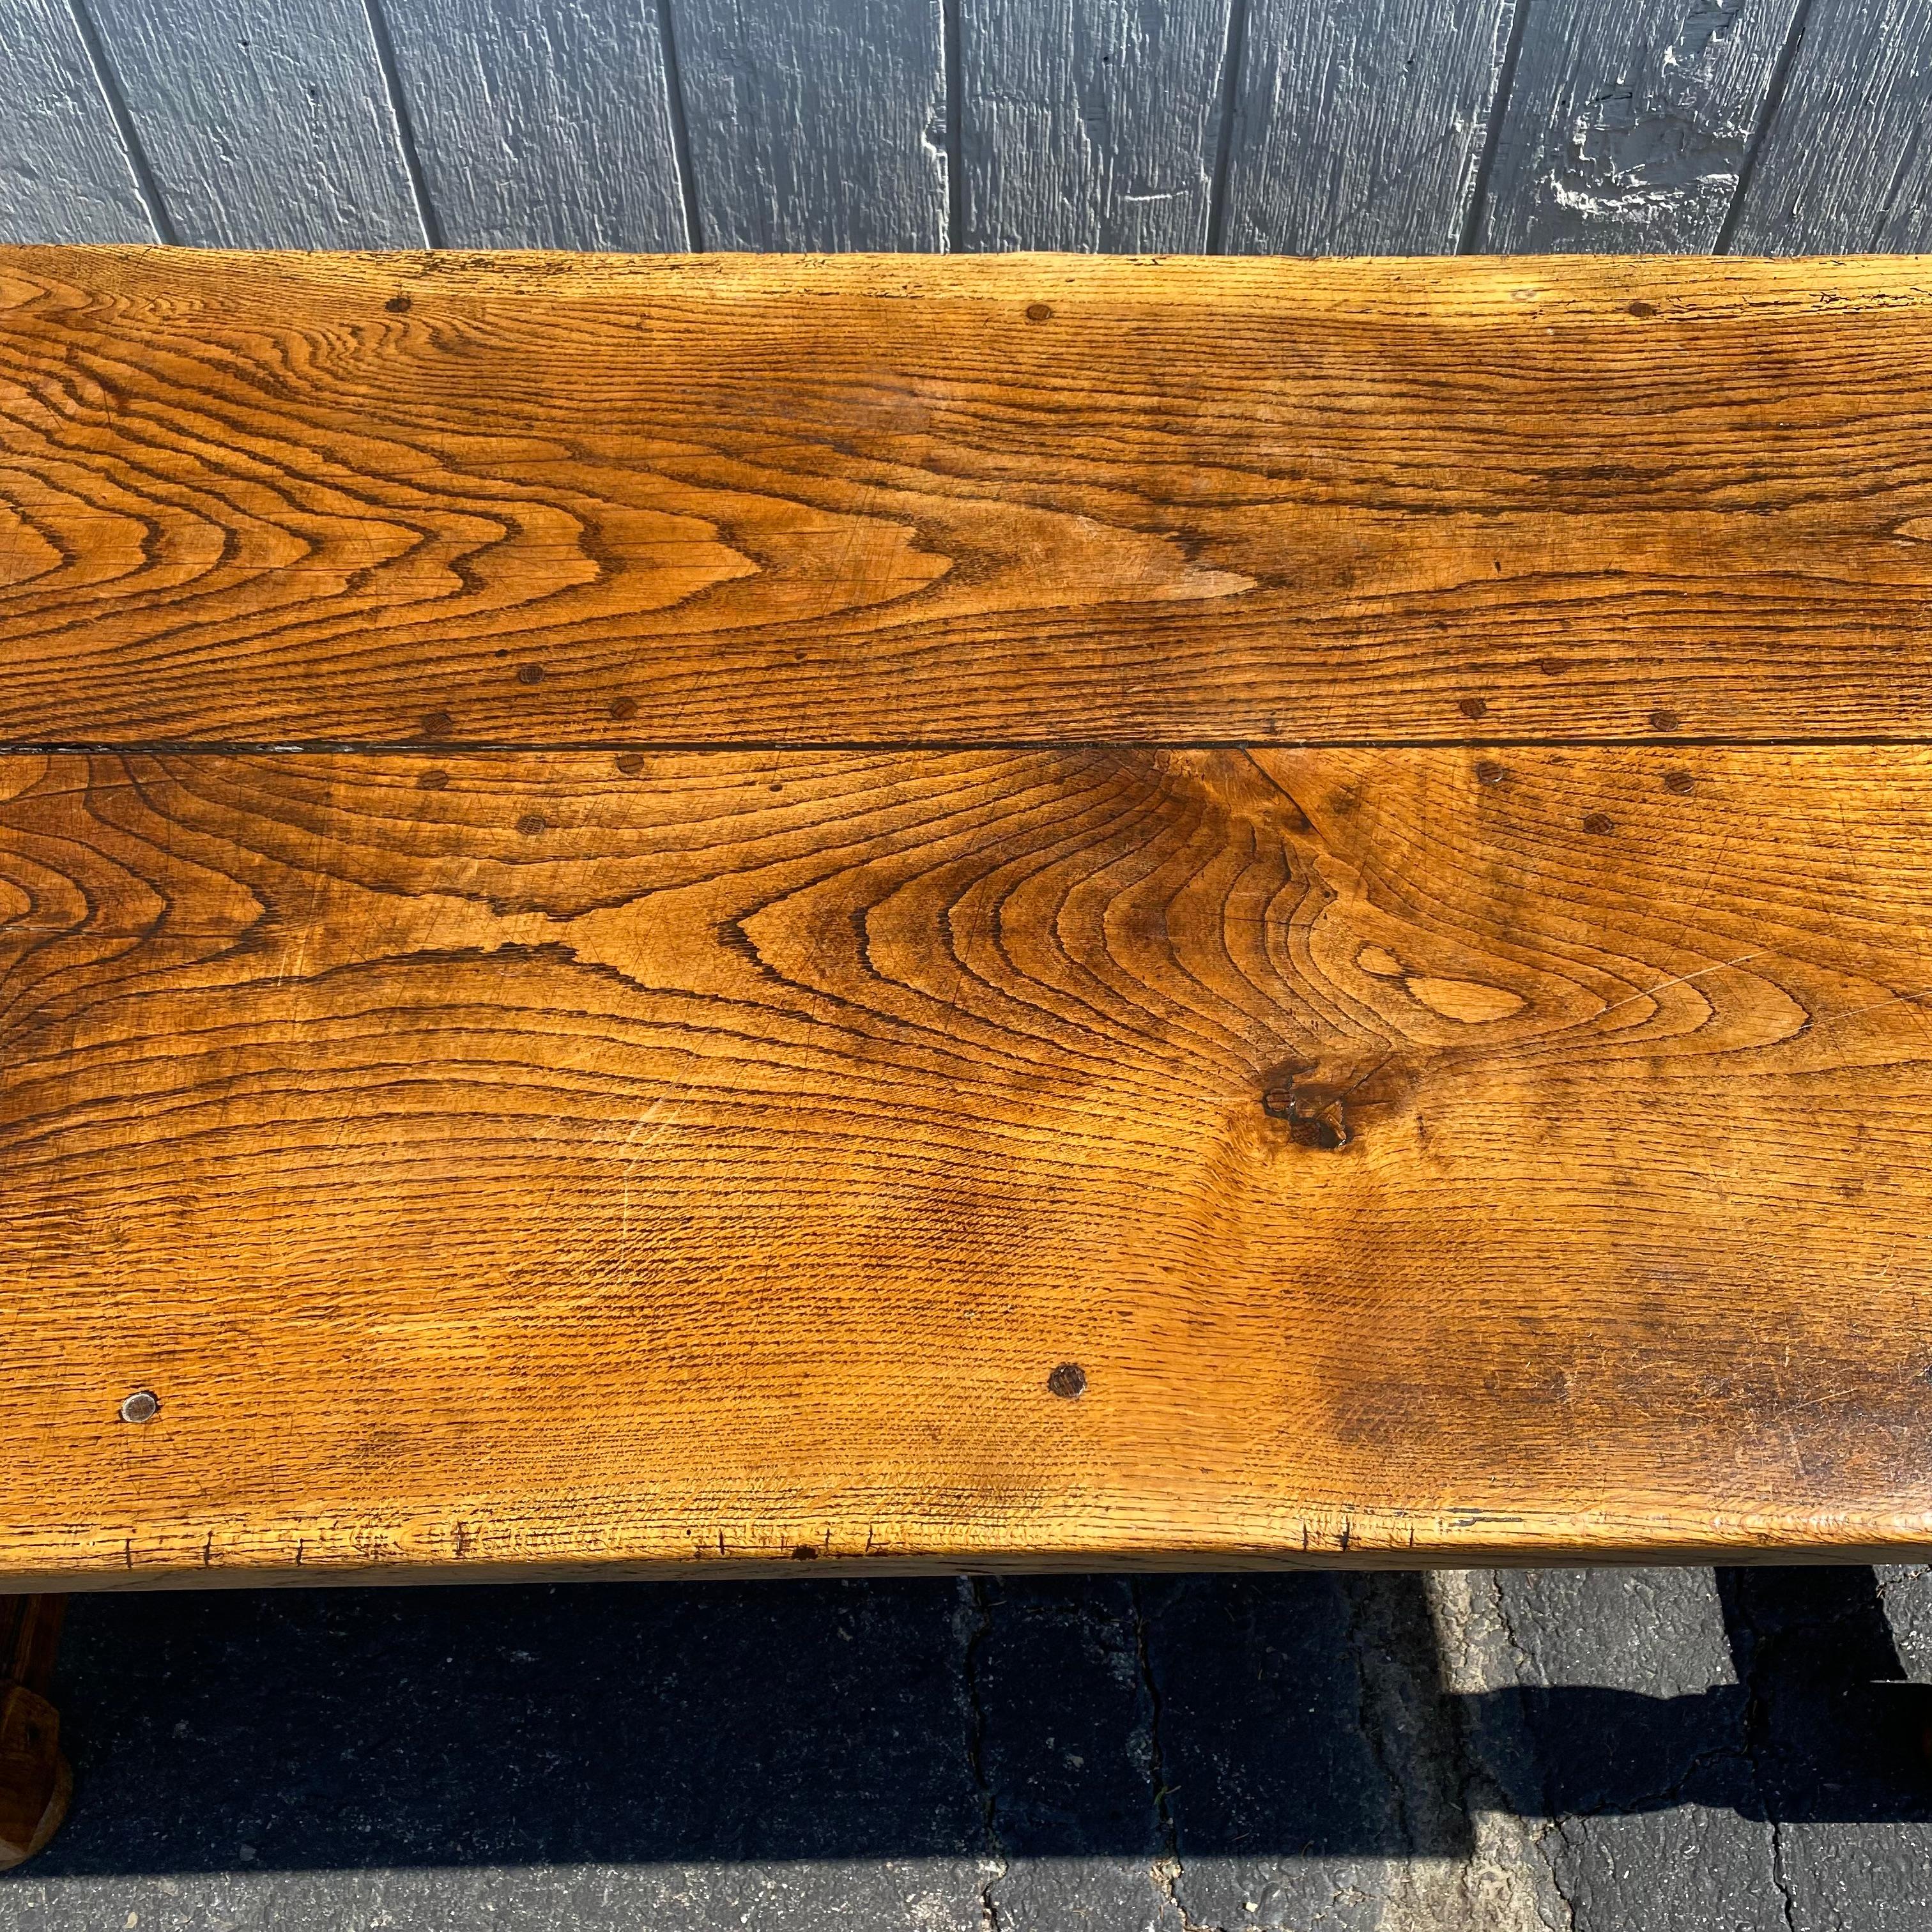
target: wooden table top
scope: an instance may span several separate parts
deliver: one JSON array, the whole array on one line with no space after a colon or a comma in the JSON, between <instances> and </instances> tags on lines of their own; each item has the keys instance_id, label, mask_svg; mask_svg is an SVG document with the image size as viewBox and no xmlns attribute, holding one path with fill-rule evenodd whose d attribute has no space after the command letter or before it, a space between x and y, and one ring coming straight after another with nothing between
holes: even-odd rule
<instances>
[{"instance_id":1,"label":"wooden table top","mask_svg":"<svg viewBox=\"0 0 1932 1932\"><path fill-rule=\"evenodd\" d=\"M1892 1556L1932 1546L1932 272L1924 262L345 256L0 250L0 1580L42 1588L760 1569L773 1562L918 1568Z\"/></svg>"}]
</instances>

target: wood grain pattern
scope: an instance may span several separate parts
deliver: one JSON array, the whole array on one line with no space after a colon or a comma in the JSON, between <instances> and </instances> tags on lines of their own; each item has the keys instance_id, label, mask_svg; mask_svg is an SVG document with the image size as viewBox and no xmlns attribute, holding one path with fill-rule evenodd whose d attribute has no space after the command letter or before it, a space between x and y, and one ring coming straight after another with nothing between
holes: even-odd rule
<instances>
[{"instance_id":1,"label":"wood grain pattern","mask_svg":"<svg viewBox=\"0 0 1932 1932\"><path fill-rule=\"evenodd\" d=\"M1 766L3 1352L0 1544L10 1570L98 1585L572 1565L1420 1560L1901 1549L1932 1540L1932 1298L1922 1152L1932 1102L1932 751L1900 748L1178 752L14 755Z\"/></svg>"},{"instance_id":2,"label":"wood grain pattern","mask_svg":"<svg viewBox=\"0 0 1932 1932\"><path fill-rule=\"evenodd\" d=\"M1932 578L1932 490L1923 427L1932 403L1932 289L1922 262L1142 262L1056 256L948 260L272 256L20 250L0 257L0 742L481 742L1248 740L1916 734L1932 700L1923 618Z\"/></svg>"}]
</instances>

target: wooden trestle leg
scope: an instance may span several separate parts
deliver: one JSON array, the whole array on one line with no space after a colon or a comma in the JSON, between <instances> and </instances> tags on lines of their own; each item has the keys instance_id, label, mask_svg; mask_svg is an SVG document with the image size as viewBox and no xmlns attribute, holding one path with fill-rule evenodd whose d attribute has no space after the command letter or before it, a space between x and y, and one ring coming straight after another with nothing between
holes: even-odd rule
<instances>
[{"instance_id":1,"label":"wooden trestle leg","mask_svg":"<svg viewBox=\"0 0 1932 1932\"><path fill-rule=\"evenodd\" d=\"M66 1815L71 1792L71 1774L58 1748L59 1715L47 1698L67 1601L62 1595L0 1595L0 1870L18 1864L43 1849Z\"/></svg>"}]
</instances>

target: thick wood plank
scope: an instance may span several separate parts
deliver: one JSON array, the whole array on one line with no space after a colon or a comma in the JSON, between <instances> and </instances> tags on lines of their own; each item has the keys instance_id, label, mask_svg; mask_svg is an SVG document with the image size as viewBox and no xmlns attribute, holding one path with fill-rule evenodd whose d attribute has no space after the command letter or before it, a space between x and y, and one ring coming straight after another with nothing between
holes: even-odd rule
<instances>
[{"instance_id":1,"label":"thick wood plank","mask_svg":"<svg viewBox=\"0 0 1932 1932\"><path fill-rule=\"evenodd\" d=\"M1139 262L1052 256L931 261L268 257L26 250L0 256L0 740L20 742L421 740L480 742L1418 739L1921 734L1932 710L1923 618L1932 578L1932 299L1922 262Z\"/></svg>"},{"instance_id":2,"label":"thick wood plank","mask_svg":"<svg viewBox=\"0 0 1932 1932\"><path fill-rule=\"evenodd\" d=\"M1190 0L1155 9L1124 0L962 0L961 15L964 246L972 250L1050 249L1130 253L1201 252L1208 245L1210 199L1220 142L1229 21L1228 0Z\"/></svg>"},{"instance_id":3,"label":"thick wood plank","mask_svg":"<svg viewBox=\"0 0 1932 1932\"><path fill-rule=\"evenodd\" d=\"M1772 254L1923 250L1932 240L1932 14L1908 0L1819 0L1807 11L1804 34L1793 50L1786 89L1768 124L1742 200L1732 244L1739 252Z\"/></svg>"},{"instance_id":4,"label":"thick wood plank","mask_svg":"<svg viewBox=\"0 0 1932 1932\"><path fill-rule=\"evenodd\" d=\"M0 241L66 243L139 242L158 238L127 152L69 5L62 0L12 0L0 13Z\"/></svg>"},{"instance_id":5,"label":"thick wood plank","mask_svg":"<svg viewBox=\"0 0 1932 1932\"><path fill-rule=\"evenodd\" d=\"M1922 1152L1932 1117L1932 752L1915 748L1156 752L26 756L4 763L0 1239L3 1560L12 1571L87 1584L604 1562L1402 1560L1923 1547L1932 1541L1932 1282Z\"/></svg>"},{"instance_id":6,"label":"thick wood plank","mask_svg":"<svg viewBox=\"0 0 1932 1932\"><path fill-rule=\"evenodd\" d=\"M1798 8L1798 0L1771 0L1748 6L1725 0L1685 6L1678 0L1521 0L1527 11L1486 198L1476 230L1476 245L1486 251L1533 253L1550 249L1702 254L1718 242Z\"/></svg>"},{"instance_id":7,"label":"thick wood plank","mask_svg":"<svg viewBox=\"0 0 1932 1932\"><path fill-rule=\"evenodd\" d=\"M179 240L214 248L380 248L417 246L425 239L363 0L173 0L161 8L146 0L89 0L106 53Z\"/></svg>"},{"instance_id":8,"label":"thick wood plank","mask_svg":"<svg viewBox=\"0 0 1932 1932\"><path fill-rule=\"evenodd\" d=\"M658 13L631 0L417 0L388 14L400 80L442 238L455 246L668 250L688 248Z\"/></svg>"},{"instance_id":9,"label":"thick wood plank","mask_svg":"<svg viewBox=\"0 0 1932 1932\"><path fill-rule=\"evenodd\" d=\"M670 0L678 67L687 116L699 229L693 245L714 250L937 250L946 246L950 217L945 64L940 0L772 0L752 8L728 0Z\"/></svg>"},{"instance_id":10,"label":"thick wood plank","mask_svg":"<svg viewBox=\"0 0 1932 1932\"><path fill-rule=\"evenodd\" d=\"M1454 252L1464 231L1478 156L1499 79L1512 8L1507 0L1451 7L1424 0L1254 0L1246 21L1228 173L1224 246L1236 253L1427 254Z\"/></svg>"}]
</instances>

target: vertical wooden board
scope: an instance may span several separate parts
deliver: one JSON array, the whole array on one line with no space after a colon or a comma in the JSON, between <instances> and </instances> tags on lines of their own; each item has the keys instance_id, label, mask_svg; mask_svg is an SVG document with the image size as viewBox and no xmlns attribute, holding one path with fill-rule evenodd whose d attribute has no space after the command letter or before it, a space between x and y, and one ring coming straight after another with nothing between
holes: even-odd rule
<instances>
[{"instance_id":1,"label":"vertical wooden board","mask_svg":"<svg viewBox=\"0 0 1932 1932\"><path fill-rule=\"evenodd\" d=\"M1228 161L1223 244L1229 253L1432 254L1454 251L1460 239L1486 114L1496 86L1509 19L1509 0L1450 8L1433 0L1256 0L1244 33Z\"/></svg>"},{"instance_id":2,"label":"vertical wooden board","mask_svg":"<svg viewBox=\"0 0 1932 1932\"><path fill-rule=\"evenodd\" d=\"M946 64L939 0L763 0L754 8L730 0L672 0L673 37L688 119L700 248L759 251L942 250L948 244Z\"/></svg>"},{"instance_id":3,"label":"vertical wooden board","mask_svg":"<svg viewBox=\"0 0 1932 1932\"><path fill-rule=\"evenodd\" d=\"M680 250L688 245L659 16L636 0L417 0L389 8L388 24L424 178L445 242L454 246L632 250Z\"/></svg>"},{"instance_id":4,"label":"vertical wooden board","mask_svg":"<svg viewBox=\"0 0 1932 1932\"><path fill-rule=\"evenodd\" d=\"M92 0L104 47L180 239L192 246L373 248L421 247L425 238L367 14L358 0L178 0L160 9L144 0Z\"/></svg>"},{"instance_id":5,"label":"vertical wooden board","mask_svg":"<svg viewBox=\"0 0 1932 1932\"><path fill-rule=\"evenodd\" d=\"M1914 252L1932 245L1932 157L1926 138L1932 129L1932 12L1915 0L1818 0L1793 52L1785 88L1767 127L1755 165L1743 188L1732 246L1733 251L1759 255L1838 252Z\"/></svg>"},{"instance_id":6,"label":"vertical wooden board","mask_svg":"<svg viewBox=\"0 0 1932 1932\"><path fill-rule=\"evenodd\" d=\"M1717 243L1792 22L1797 0L1520 0L1528 8L1475 242L1481 252L1702 253Z\"/></svg>"},{"instance_id":7,"label":"vertical wooden board","mask_svg":"<svg viewBox=\"0 0 1932 1932\"><path fill-rule=\"evenodd\" d=\"M961 20L964 246L976 250L1048 249L1110 253L1202 252L1207 245L1228 26L1228 0L1184 0L1165 8L1139 0L963 0Z\"/></svg>"},{"instance_id":8,"label":"vertical wooden board","mask_svg":"<svg viewBox=\"0 0 1932 1932\"><path fill-rule=\"evenodd\" d=\"M126 151L70 11L60 0L9 0L0 13L0 237L10 242L106 243L148 242L157 238Z\"/></svg>"}]
</instances>

